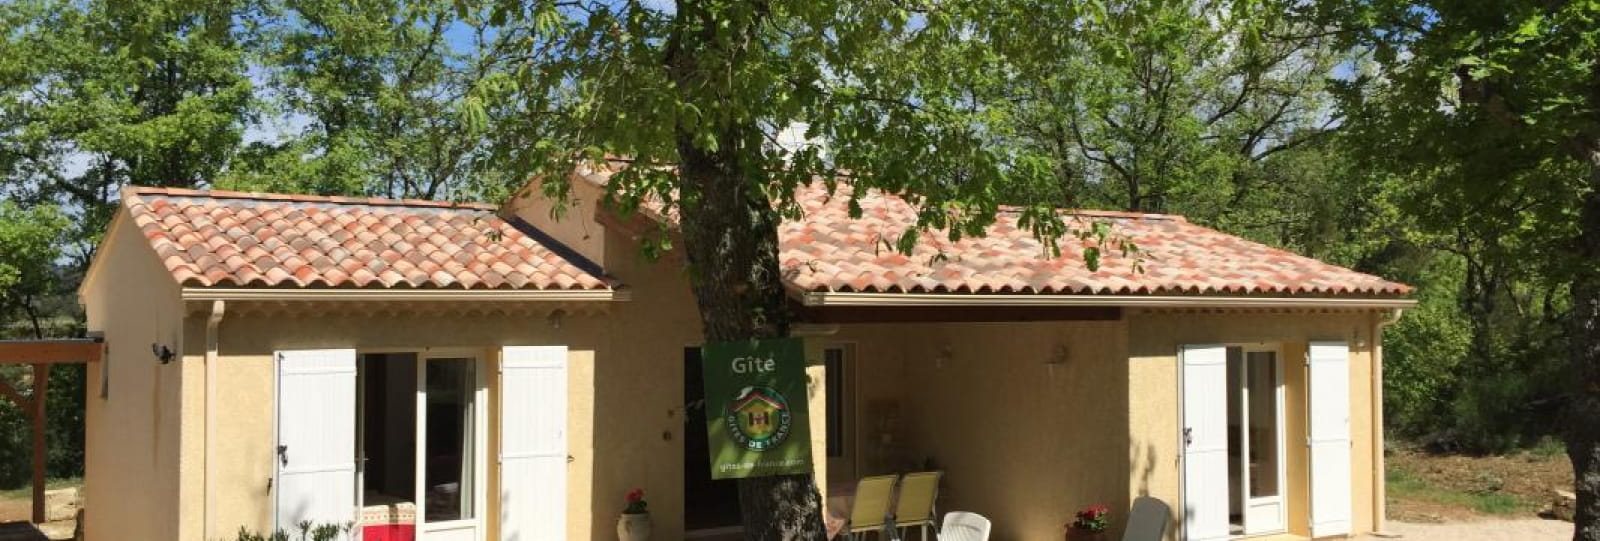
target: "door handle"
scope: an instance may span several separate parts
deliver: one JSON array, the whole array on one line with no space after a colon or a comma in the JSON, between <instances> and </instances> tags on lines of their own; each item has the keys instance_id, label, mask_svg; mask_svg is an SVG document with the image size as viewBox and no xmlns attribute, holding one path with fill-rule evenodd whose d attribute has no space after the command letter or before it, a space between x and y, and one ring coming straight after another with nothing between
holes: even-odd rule
<instances>
[{"instance_id":1,"label":"door handle","mask_svg":"<svg viewBox=\"0 0 1600 541\"><path fill-rule=\"evenodd\" d=\"M1184 443L1185 447L1192 445L1193 438L1192 435L1192 428L1186 426L1183 430L1183 435Z\"/></svg>"},{"instance_id":2,"label":"door handle","mask_svg":"<svg viewBox=\"0 0 1600 541\"><path fill-rule=\"evenodd\" d=\"M277 452L279 456L281 465L287 467L287 445L279 445L277 448Z\"/></svg>"}]
</instances>

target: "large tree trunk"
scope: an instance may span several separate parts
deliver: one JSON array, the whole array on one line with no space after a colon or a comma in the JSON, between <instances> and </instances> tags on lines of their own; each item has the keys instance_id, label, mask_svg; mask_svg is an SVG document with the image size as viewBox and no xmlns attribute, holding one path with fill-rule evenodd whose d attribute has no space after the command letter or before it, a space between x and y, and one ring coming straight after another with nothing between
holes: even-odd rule
<instances>
[{"instance_id":1,"label":"large tree trunk","mask_svg":"<svg viewBox=\"0 0 1600 541\"><path fill-rule=\"evenodd\" d=\"M668 44L665 67L688 101L700 101L716 143L714 150L696 136L709 127L678 124L675 135L679 157L680 226L692 284L707 341L730 341L787 336L789 324L788 300L779 273L777 228L780 218L762 191L769 176L759 161L763 136L754 119L722 114L719 91L750 51L764 8L757 3L756 16L728 19L714 7L695 2L678 2L675 16L682 20ZM763 541L822 540L826 537L820 496L812 474L740 479L739 500L746 539ZM718 29L721 21L731 22L733 39L718 39Z\"/></svg>"},{"instance_id":2,"label":"large tree trunk","mask_svg":"<svg viewBox=\"0 0 1600 541\"><path fill-rule=\"evenodd\" d=\"M1574 466L1576 502L1574 541L1600 541L1600 188L1600 146L1588 156L1590 167L1590 191L1582 195L1579 219L1580 229L1576 248L1577 264L1571 287L1573 306L1570 361L1575 369L1579 387L1571 404L1567 420L1566 440L1568 454Z\"/></svg>"},{"instance_id":3,"label":"large tree trunk","mask_svg":"<svg viewBox=\"0 0 1600 541\"><path fill-rule=\"evenodd\" d=\"M765 178L758 166L742 162L739 145L755 139L735 135L725 138L721 152L706 152L696 148L685 136L680 143L680 170L684 200L681 209L681 228L692 281L707 341L729 341L786 336L790 317L779 271L777 229L779 217L752 180ZM740 479L739 498L747 540L820 540L825 538L821 501L812 474Z\"/></svg>"}]
</instances>

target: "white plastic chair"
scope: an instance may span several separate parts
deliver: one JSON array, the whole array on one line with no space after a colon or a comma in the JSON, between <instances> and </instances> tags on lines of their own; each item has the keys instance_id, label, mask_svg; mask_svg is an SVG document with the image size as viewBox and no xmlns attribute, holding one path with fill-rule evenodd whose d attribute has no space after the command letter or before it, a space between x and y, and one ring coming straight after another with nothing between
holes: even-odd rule
<instances>
[{"instance_id":1,"label":"white plastic chair","mask_svg":"<svg viewBox=\"0 0 1600 541\"><path fill-rule=\"evenodd\" d=\"M938 541L988 541L991 529L991 521L976 513L957 511L945 513L938 535Z\"/></svg>"},{"instance_id":2,"label":"white plastic chair","mask_svg":"<svg viewBox=\"0 0 1600 541\"><path fill-rule=\"evenodd\" d=\"M1168 506L1161 500L1146 496L1135 499L1130 512L1127 526L1121 541L1161 541L1170 518L1170 511Z\"/></svg>"}]
</instances>

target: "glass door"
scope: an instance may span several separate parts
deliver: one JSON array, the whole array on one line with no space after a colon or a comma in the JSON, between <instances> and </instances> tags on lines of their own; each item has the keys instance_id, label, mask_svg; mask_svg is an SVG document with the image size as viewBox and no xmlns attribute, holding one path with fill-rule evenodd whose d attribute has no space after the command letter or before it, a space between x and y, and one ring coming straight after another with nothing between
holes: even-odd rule
<instances>
[{"instance_id":1,"label":"glass door","mask_svg":"<svg viewBox=\"0 0 1600 541\"><path fill-rule=\"evenodd\" d=\"M481 541L483 534L482 519L486 494L487 393L480 361L470 356L440 356L426 356L417 366L417 431L416 492L419 504L417 522L420 541Z\"/></svg>"},{"instance_id":2,"label":"glass door","mask_svg":"<svg viewBox=\"0 0 1600 541\"><path fill-rule=\"evenodd\" d=\"M1237 386L1233 391L1238 397L1236 408L1238 433L1233 442L1238 444L1236 469L1239 480L1234 489L1241 491L1234 498L1242 503L1242 533L1248 535L1283 531L1285 527L1285 506L1282 488L1284 484L1283 396L1281 363L1276 349L1243 347L1239 359Z\"/></svg>"}]
</instances>

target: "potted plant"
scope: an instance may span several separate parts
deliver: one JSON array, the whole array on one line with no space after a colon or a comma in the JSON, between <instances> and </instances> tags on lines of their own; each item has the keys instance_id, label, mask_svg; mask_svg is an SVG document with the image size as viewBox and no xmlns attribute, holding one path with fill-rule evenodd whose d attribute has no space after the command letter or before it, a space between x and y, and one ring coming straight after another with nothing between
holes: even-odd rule
<instances>
[{"instance_id":1,"label":"potted plant","mask_svg":"<svg viewBox=\"0 0 1600 541\"><path fill-rule=\"evenodd\" d=\"M647 503L643 498L644 491L640 488L635 488L626 493L625 498L626 505L619 519L617 526L618 537L619 541L648 541L651 533L651 524L647 508Z\"/></svg>"},{"instance_id":2,"label":"potted plant","mask_svg":"<svg viewBox=\"0 0 1600 541\"><path fill-rule=\"evenodd\" d=\"M1103 541L1107 539L1106 532L1109 525L1109 508L1104 505L1096 504L1087 507L1077 512L1074 520L1066 525L1066 533L1065 540L1070 541Z\"/></svg>"}]
</instances>

